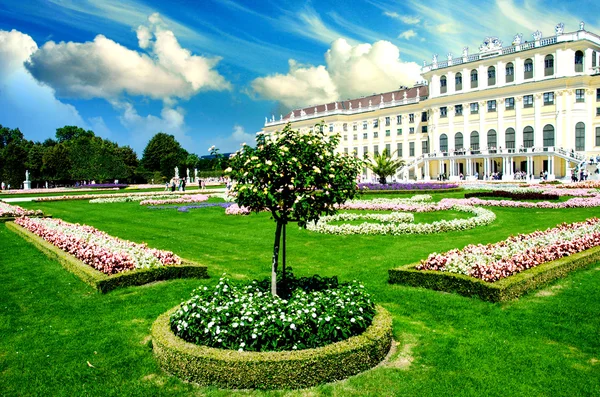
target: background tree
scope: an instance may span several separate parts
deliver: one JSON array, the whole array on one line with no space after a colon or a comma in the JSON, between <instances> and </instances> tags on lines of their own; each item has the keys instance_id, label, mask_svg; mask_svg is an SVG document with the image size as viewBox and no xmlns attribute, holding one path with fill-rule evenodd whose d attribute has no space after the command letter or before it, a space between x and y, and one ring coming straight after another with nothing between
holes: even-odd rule
<instances>
[{"instance_id":1,"label":"background tree","mask_svg":"<svg viewBox=\"0 0 600 397\"><path fill-rule=\"evenodd\" d=\"M380 184L387 184L387 177L395 175L398 169L405 165L405 161L399 158L397 159L392 159L392 157L395 152L390 155L386 149L381 154L377 153L371 158L368 158L366 163L367 167L371 169L378 177Z\"/></svg>"},{"instance_id":2,"label":"background tree","mask_svg":"<svg viewBox=\"0 0 600 397\"><path fill-rule=\"evenodd\" d=\"M78 138L82 137L93 138L95 135L93 131L89 130L87 131L79 127L75 126L64 126L56 130L56 138L58 143L72 140Z\"/></svg>"},{"instance_id":3,"label":"background tree","mask_svg":"<svg viewBox=\"0 0 600 397\"><path fill-rule=\"evenodd\" d=\"M158 171L163 176L170 180L174 175L174 167L179 167L181 176L188 155L187 151L184 150L174 136L160 132L151 138L143 152L141 163L145 170L150 173Z\"/></svg>"},{"instance_id":4,"label":"background tree","mask_svg":"<svg viewBox=\"0 0 600 397\"><path fill-rule=\"evenodd\" d=\"M335 204L340 204L357 195L357 177L361 169L360 161L351 156L334 152L339 142L339 134L327 138L320 127L315 132L303 133L293 130L289 123L282 131L268 136L261 133L257 135L255 148L245 145L229 159L230 167L225 171L236 183L232 189L238 204L256 212L266 209L270 211L277 224L276 228L272 264L271 293L277 295L277 271L279 260L279 250L283 231L283 278L285 281L285 228L288 222L296 222L303 228L307 222L316 221L321 214L332 214L336 212Z\"/></svg>"}]
</instances>

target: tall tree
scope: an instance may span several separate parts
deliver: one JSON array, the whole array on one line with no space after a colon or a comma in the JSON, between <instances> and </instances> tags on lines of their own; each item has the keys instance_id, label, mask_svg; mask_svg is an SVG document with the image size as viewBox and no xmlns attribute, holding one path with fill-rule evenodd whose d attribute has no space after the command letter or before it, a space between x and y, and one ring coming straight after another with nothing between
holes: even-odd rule
<instances>
[{"instance_id":1,"label":"tall tree","mask_svg":"<svg viewBox=\"0 0 600 397\"><path fill-rule=\"evenodd\" d=\"M81 137L91 138L95 136L94 132L90 130L87 131L79 127L75 126L64 126L56 130L56 138L59 143L67 141Z\"/></svg>"},{"instance_id":2,"label":"tall tree","mask_svg":"<svg viewBox=\"0 0 600 397\"><path fill-rule=\"evenodd\" d=\"M322 132L322 128L316 128L314 132L304 133L293 130L289 123L283 130L272 135L259 134L256 139L256 147L244 146L230 158L230 167L225 171L236 183L233 188L237 204L257 212L268 208L277 224L273 254L271 291L273 295L277 295L277 272L279 260L279 251L283 233L283 277L285 281L285 229L288 222L297 222L299 226L305 227L306 223L317 220L321 214L332 214L336 212L335 204L340 204L358 194L356 181L361 168L361 162L352 156L334 152L339 143L339 135L328 137Z\"/></svg>"},{"instance_id":3,"label":"tall tree","mask_svg":"<svg viewBox=\"0 0 600 397\"><path fill-rule=\"evenodd\" d=\"M143 152L141 163L145 170L151 173L157 171L163 176L169 179L174 176L174 169L176 166L183 170L188 154L181 146L174 136L160 132L151 138Z\"/></svg>"}]
</instances>

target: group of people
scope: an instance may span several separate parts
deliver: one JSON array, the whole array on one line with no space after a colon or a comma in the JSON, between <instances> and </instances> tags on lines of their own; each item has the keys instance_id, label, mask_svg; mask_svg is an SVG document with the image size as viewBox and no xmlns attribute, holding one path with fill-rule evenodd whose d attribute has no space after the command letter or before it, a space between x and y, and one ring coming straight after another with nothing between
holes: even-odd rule
<instances>
[{"instance_id":1,"label":"group of people","mask_svg":"<svg viewBox=\"0 0 600 397\"><path fill-rule=\"evenodd\" d=\"M1 182L1 190L10 190L11 187L10 184L5 184L5 182Z\"/></svg>"},{"instance_id":2,"label":"group of people","mask_svg":"<svg viewBox=\"0 0 600 397\"><path fill-rule=\"evenodd\" d=\"M169 181L171 182L166 182L165 187L165 191L169 191L173 192L177 190L178 191L185 191L186 183L186 179L173 178Z\"/></svg>"}]
</instances>

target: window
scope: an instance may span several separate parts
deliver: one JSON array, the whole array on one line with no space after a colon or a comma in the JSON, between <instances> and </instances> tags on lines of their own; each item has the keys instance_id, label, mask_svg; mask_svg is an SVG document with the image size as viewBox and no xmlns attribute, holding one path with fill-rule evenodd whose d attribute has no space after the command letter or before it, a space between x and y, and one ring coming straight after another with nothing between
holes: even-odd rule
<instances>
[{"instance_id":1,"label":"window","mask_svg":"<svg viewBox=\"0 0 600 397\"><path fill-rule=\"evenodd\" d=\"M414 134L415 132L415 131L414 127L410 127L409 130L409 134Z\"/></svg>"},{"instance_id":2,"label":"window","mask_svg":"<svg viewBox=\"0 0 600 397\"><path fill-rule=\"evenodd\" d=\"M440 80L440 93L444 94L445 93L447 92L447 81L446 76L442 76Z\"/></svg>"},{"instance_id":3,"label":"window","mask_svg":"<svg viewBox=\"0 0 600 397\"><path fill-rule=\"evenodd\" d=\"M333 124L329 124L329 132L333 132L334 127Z\"/></svg>"},{"instance_id":4,"label":"window","mask_svg":"<svg viewBox=\"0 0 600 397\"><path fill-rule=\"evenodd\" d=\"M366 130L368 126L368 125L367 121L363 121L363 130Z\"/></svg>"},{"instance_id":5,"label":"window","mask_svg":"<svg viewBox=\"0 0 600 397\"><path fill-rule=\"evenodd\" d=\"M374 128L378 128L378 124L379 120L378 119L374 119L373 122L373 126Z\"/></svg>"},{"instance_id":6,"label":"window","mask_svg":"<svg viewBox=\"0 0 600 397\"><path fill-rule=\"evenodd\" d=\"M575 61L574 59L575 67L575 72L583 72L584 55L582 51L581 50L577 50L575 54Z\"/></svg>"},{"instance_id":7,"label":"window","mask_svg":"<svg viewBox=\"0 0 600 397\"><path fill-rule=\"evenodd\" d=\"M600 107L597 107L596 110L596 116L600 116Z\"/></svg>"},{"instance_id":8,"label":"window","mask_svg":"<svg viewBox=\"0 0 600 397\"><path fill-rule=\"evenodd\" d=\"M373 150L373 152L375 156L379 155L379 149L378 145L374 145Z\"/></svg>"},{"instance_id":9,"label":"window","mask_svg":"<svg viewBox=\"0 0 600 397\"><path fill-rule=\"evenodd\" d=\"M397 155L399 158L403 157L402 143L397 143Z\"/></svg>"},{"instance_id":10,"label":"window","mask_svg":"<svg viewBox=\"0 0 600 397\"><path fill-rule=\"evenodd\" d=\"M555 146L555 131L553 126L549 124L544 126L543 131L543 146L546 147L551 147Z\"/></svg>"},{"instance_id":11,"label":"window","mask_svg":"<svg viewBox=\"0 0 600 397\"><path fill-rule=\"evenodd\" d=\"M428 131L428 127L425 125L420 128L422 128L421 132L423 133L427 133Z\"/></svg>"},{"instance_id":12,"label":"window","mask_svg":"<svg viewBox=\"0 0 600 397\"><path fill-rule=\"evenodd\" d=\"M357 123L354 123L353 126L353 131L357 131L358 127Z\"/></svg>"},{"instance_id":13,"label":"window","mask_svg":"<svg viewBox=\"0 0 600 397\"><path fill-rule=\"evenodd\" d=\"M347 131L348 128L347 123L343 123L343 131Z\"/></svg>"},{"instance_id":14,"label":"window","mask_svg":"<svg viewBox=\"0 0 600 397\"><path fill-rule=\"evenodd\" d=\"M422 112L421 117L421 121L423 122L427 122L428 120L428 113L426 112Z\"/></svg>"},{"instance_id":15,"label":"window","mask_svg":"<svg viewBox=\"0 0 600 397\"><path fill-rule=\"evenodd\" d=\"M506 82L509 83L514 81L514 64L512 63L508 63L506 66Z\"/></svg>"},{"instance_id":16,"label":"window","mask_svg":"<svg viewBox=\"0 0 600 397\"><path fill-rule=\"evenodd\" d=\"M366 158L368 154L368 146L363 146L363 157L365 157Z\"/></svg>"},{"instance_id":17,"label":"window","mask_svg":"<svg viewBox=\"0 0 600 397\"><path fill-rule=\"evenodd\" d=\"M368 133L363 133L363 139L368 139Z\"/></svg>"},{"instance_id":18,"label":"window","mask_svg":"<svg viewBox=\"0 0 600 397\"><path fill-rule=\"evenodd\" d=\"M391 156L391 146L390 144L386 144L386 148L385 151L388 156Z\"/></svg>"},{"instance_id":19,"label":"window","mask_svg":"<svg viewBox=\"0 0 600 397\"><path fill-rule=\"evenodd\" d=\"M513 110L514 108L514 97L510 97L505 99L505 109L508 110Z\"/></svg>"},{"instance_id":20,"label":"window","mask_svg":"<svg viewBox=\"0 0 600 397\"><path fill-rule=\"evenodd\" d=\"M447 117L447 107L440 107L440 117L444 118Z\"/></svg>"},{"instance_id":21,"label":"window","mask_svg":"<svg viewBox=\"0 0 600 397\"><path fill-rule=\"evenodd\" d=\"M348 148L344 148L344 153L347 154L348 154Z\"/></svg>"},{"instance_id":22,"label":"window","mask_svg":"<svg viewBox=\"0 0 600 397\"><path fill-rule=\"evenodd\" d=\"M532 127L528 126L524 128L523 133L523 145L525 148L529 148L534 146L534 131Z\"/></svg>"},{"instance_id":23,"label":"window","mask_svg":"<svg viewBox=\"0 0 600 397\"><path fill-rule=\"evenodd\" d=\"M596 146L600 146L600 127L596 127L595 134L595 144Z\"/></svg>"},{"instance_id":24,"label":"window","mask_svg":"<svg viewBox=\"0 0 600 397\"><path fill-rule=\"evenodd\" d=\"M455 89L458 91L462 90L462 75L461 73L457 73L455 76Z\"/></svg>"},{"instance_id":25,"label":"window","mask_svg":"<svg viewBox=\"0 0 600 397\"><path fill-rule=\"evenodd\" d=\"M479 141L479 133L476 131L472 131L470 137L470 141L471 149L474 150L479 150L480 146Z\"/></svg>"},{"instance_id":26,"label":"window","mask_svg":"<svg viewBox=\"0 0 600 397\"><path fill-rule=\"evenodd\" d=\"M443 152L447 152L448 150L448 139L446 134L441 134L439 139L440 147L440 151Z\"/></svg>"},{"instance_id":27,"label":"window","mask_svg":"<svg viewBox=\"0 0 600 397\"><path fill-rule=\"evenodd\" d=\"M455 106L455 115L458 116L462 116L463 112L463 105L461 104Z\"/></svg>"},{"instance_id":28,"label":"window","mask_svg":"<svg viewBox=\"0 0 600 397\"><path fill-rule=\"evenodd\" d=\"M492 86L496 84L496 72L495 67L491 66L488 69L488 86Z\"/></svg>"},{"instance_id":29,"label":"window","mask_svg":"<svg viewBox=\"0 0 600 397\"><path fill-rule=\"evenodd\" d=\"M353 134L353 140L357 140L358 138L357 139L357 134Z\"/></svg>"},{"instance_id":30,"label":"window","mask_svg":"<svg viewBox=\"0 0 600 397\"><path fill-rule=\"evenodd\" d=\"M576 89L575 92L576 102L585 102L585 89Z\"/></svg>"},{"instance_id":31,"label":"window","mask_svg":"<svg viewBox=\"0 0 600 397\"><path fill-rule=\"evenodd\" d=\"M346 141L348 140L348 135L344 135L344 139L343 137L344 141Z\"/></svg>"},{"instance_id":32,"label":"window","mask_svg":"<svg viewBox=\"0 0 600 397\"><path fill-rule=\"evenodd\" d=\"M533 95L525 95L523 98L523 103L525 108L533 107Z\"/></svg>"},{"instance_id":33,"label":"window","mask_svg":"<svg viewBox=\"0 0 600 397\"><path fill-rule=\"evenodd\" d=\"M388 137L391 135L390 132L390 130L386 130L385 132L385 136Z\"/></svg>"},{"instance_id":34,"label":"window","mask_svg":"<svg viewBox=\"0 0 600 397\"><path fill-rule=\"evenodd\" d=\"M374 138L378 138L378 131L374 131L373 136Z\"/></svg>"},{"instance_id":35,"label":"window","mask_svg":"<svg viewBox=\"0 0 600 397\"><path fill-rule=\"evenodd\" d=\"M413 142L409 142L409 155L410 157L414 157L415 155L415 143Z\"/></svg>"},{"instance_id":36,"label":"window","mask_svg":"<svg viewBox=\"0 0 600 397\"><path fill-rule=\"evenodd\" d=\"M426 140L422 141L421 140L422 146L422 152L420 153L424 154L429 153L429 142Z\"/></svg>"},{"instance_id":37,"label":"window","mask_svg":"<svg viewBox=\"0 0 600 397\"><path fill-rule=\"evenodd\" d=\"M524 79L529 79L533 77L533 61L530 59L526 59L524 65Z\"/></svg>"},{"instance_id":38,"label":"window","mask_svg":"<svg viewBox=\"0 0 600 397\"><path fill-rule=\"evenodd\" d=\"M547 55L544 60L544 75L546 76L550 76L554 74L554 57L551 55Z\"/></svg>"},{"instance_id":39,"label":"window","mask_svg":"<svg viewBox=\"0 0 600 397\"><path fill-rule=\"evenodd\" d=\"M477 102L475 102L470 104L470 110L471 114L475 114L479 112L479 106Z\"/></svg>"},{"instance_id":40,"label":"window","mask_svg":"<svg viewBox=\"0 0 600 397\"><path fill-rule=\"evenodd\" d=\"M600 88L597 88L596 91L596 101L600 101Z\"/></svg>"},{"instance_id":41,"label":"window","mask_svg":"<svg viewBox=\"0 0 600 397\"><path fill-rule=\"evenodd\" d=\"M414 123L414 114L412 113L410 114L409 115L409 123Z\"/></svg>"},{"instance_id":42,"label":"window","mask_svg":"<svg viewBox=\"0 0 600 397\"><path fill-rule=\"evenodd\" d=\"M397 115L397 124L402 124L402 117L401 115Z\"/></svg>"},{"instance_id":43,"label":"window","mask_svg":"<svg viewBox=\"0 0 600 397\"><path fill-rule=\"evenodd\" d=\"M575 150L580 151L586 150L585 149L585 126L583 122L578 122L575 127Z\"/></svg>"},{"instance_id":44,"label":"window","mask_svg":"<svg viewBox=\"0 0 600 397\"><path fill-rule=\"evenodd\" d=\"M390 126L390 117L388 116L386 117L385 118L385 124L386 126Z\"/></svg>"},{"instance_id":45,"label":"window","mask_svg":"<svg viewBox=\"0 0 600 397\"><path fill-rule=\"evenodd\" d=\"M496 112L496 100L488 100L487 103L487 111L490 112Z\"/></svg>"},{"instance_id":46,"label":"window","mask_svg":"<svg viewBox=\"0 0 600 397\"><path fill-rule=\"evenodd\" d=\"M488 131L487 136L487 140L488 148L496 148L497 146L497 134L495 130L492 129Z\"/></svg>"},{"instance_id":47,"label":"window","mask_svg":"<svg viewBox=\"0 0 600 397\"><path fill-rule=\"evenodd\" d=\"M510 149L514 149L515 147L515 130L512 128L508 128L505 133L505 144L506 148Z\"/></svg>"},{"instance_id":48,"label":"window","mask_svg":"<svg viewBox=\"0 0 600 397\"><path fill-rule=\"evenodd\" d=\"M358 154L358 147L354 147L353 150L353 154L356 158Z\"/></svg>"},{"instance_id":49,"label":"window","mask_svg":"<svg viewBox=\"0 0 600 397\"><path fill-rule=\"evenodd\" d=\"M397 134L398 136L402 135L402 129L400 128L397 129Z\"/></svg>"},{"instance_id":50,"label":"window","mask_svg":"<svg viewBox=\"0 0 600 397\"><path fill-rule=\"evenodd\" d=\"M597 65L597 55L596 51L592 51L592 66L594 69Z\"/></svg>"},{"instance_id":51,"label":"window","mask_svg":"<svg viewBox=\"0 0 600 397\"><path fill-rule=\"evenodd\" d=\"M550 105L554 104L554 93L552 92L546 92L548 93L544 93L543 96L544 105Z\"/></svg>"},{"instance_id":52,"label":"window","mask_svg":"<svg viewBox=\"0 0 600 397\"><path fill-rule=\"evenodd\" d=\"M463 149L463 135L461 132L457 132L455 135L455 144L454 146L455 150L459 150Z\"/></svg>"},{"instance_id":53,"label":"window","mask_svg":"<svg viewBox=\"0 0 600 397\"><path fill-rule=\"evenodd\" d=\"M472 70L470 74L471 88L477 88L478 86L478 73L476 70Z\"/></svg>"}]
</instances>

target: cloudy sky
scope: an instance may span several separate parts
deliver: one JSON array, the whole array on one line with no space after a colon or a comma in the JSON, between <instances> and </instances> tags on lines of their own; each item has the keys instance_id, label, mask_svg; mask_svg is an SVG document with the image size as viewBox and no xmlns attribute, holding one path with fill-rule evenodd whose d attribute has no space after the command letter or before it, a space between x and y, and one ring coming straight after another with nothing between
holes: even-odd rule
<instances>
[{"instance_id":1,"label":"cloudy sky","mask_svg":"<svg viewBox=\"0 0 600 397\"><path fill-rule=\"evenodd\" d=\"M266 117L277 116L293 108L393 90L400 85L413 85L419 78L420 66L435 53L443 60L448 53L460 54L465 45L474 53L486 36L496 36L507 45L516 33L523 33L525 41L538 28L546 36L553 35L555 23L564 22L566 32L577 30L580 21L585 20L587 30L600 34L600 2L584 0L555 2L499 0L494 1L438 0L361 1L215 0L0 0L0 125L21 129L26 138L38 141L54 136L56 127L75 125L95 131L97 135L134 148L140 154L150 138L159 131L173 134L188 151L204 155L210 145L217 145L225 152L237 149L242 142L253 142Z\"/></svg>"}]
</instances>

